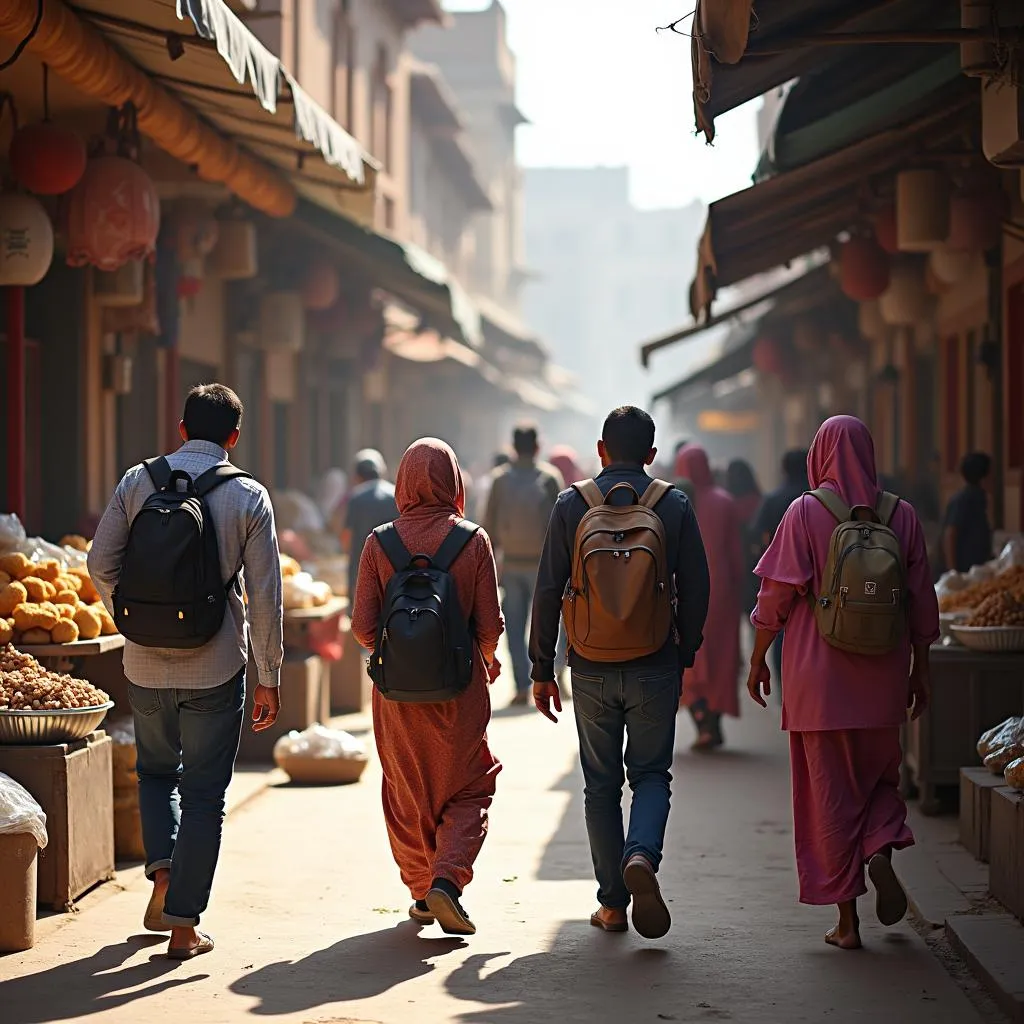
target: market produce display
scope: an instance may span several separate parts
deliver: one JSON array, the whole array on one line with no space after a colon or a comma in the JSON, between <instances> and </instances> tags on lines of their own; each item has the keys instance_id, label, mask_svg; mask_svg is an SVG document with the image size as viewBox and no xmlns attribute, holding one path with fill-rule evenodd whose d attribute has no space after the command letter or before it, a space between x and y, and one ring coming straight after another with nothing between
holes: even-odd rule
<instances>
[{"instance_id":1,"label":"market produce display","mask_svg":"<svg viewBox=\"0 0 1024 1024\"><path fill-rule=\"evenodd\" d=\"M1009 763L1004 771L1005 782L1011 787L1017 789L1024 789L1024 756Z\"/></svg>"},{"instance_id":2,"label":"market produce display","mask_svg":"<svg viewBox=\"0 0 1024 1024\"><path fill-rule=\"evenodd\" d=\"M112 618L100 601L100 596L84 567L64 567L56 558L34 561L18 551L0 555L0 643L14 642L26 645L66 644L116 634L117 630Z\"/></svg>"},{"instance_id":3,"label":"market produce display","mask_svg":"<svg viewBox=\"0 0 1024 1024\"><path fill-rule=\"evenodd\" d=\"M32 657L8 644L0 649L0 711L55 711L102 707L110 701L108 695L87 681L47 670Z\"/></svg>"},{"instance_id":4,"label":"market produce display","mask_svg":"<svg viewBox=\"0 0 1024 1024\"><path fill-rule=\"evenodd\" d=\"M1024 592L1017 590L1001 590L987 597L978 604L963 623L970 627L1003 627L1007 628L1024 627Z\"/></svg>"},{"instance_id":5,"label":"market produce display","mask_svg":"<svg viewBox=\"0 0 1024 1024\"><path fill-rule=\"evenodd\" d=\"M969 585L961 589L942 592L939 597L939 604L941 612L974 611L990 598L1007 597L1011 602L1024 604L1024 566L1012 566L1000 574Z\"/></svg>"},{"instance_id":6,"label":"market produce display","mask_svg":"<svg viewBox=\"0 0 1024 1024\"><path fill-rule=\"evenodd\" d=\"M1018 788L1024 787L1024 718L1012 717L982 734L978 741L977 750L986 767L995 774L1004 774L1008 783Z\"/></svg>"},{"instance_id":7,"label":"market produce display","mask_svg":"<svg viewBox=\"0 0 1024 1024\"><path fill-rule=\"evenodd\" d=\"M295 610L322 607L328 604L334 596L330 585L323 581L315 580L311 574L303 571L299 562L287 555L281 555L281 569L283 581L283 605L285 610Z\"/></svg>"}]
</instances>

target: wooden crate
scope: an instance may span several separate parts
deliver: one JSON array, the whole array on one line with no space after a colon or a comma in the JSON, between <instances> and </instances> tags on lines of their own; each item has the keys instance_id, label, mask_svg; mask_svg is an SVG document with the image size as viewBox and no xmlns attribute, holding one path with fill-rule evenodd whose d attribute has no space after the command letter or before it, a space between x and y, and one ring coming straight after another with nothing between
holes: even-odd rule
<instances>
[{"instance_id":1,"label":"wooden crate","mask_svg":"<svg viewBox=\"0 0 1024 1024\"><path fill-rule=\"evenodd\" d=\"M349 633L346 637L341 660L329 664L328 669L330 676L330 705L332 714L362 713L368 707L372 686L366 667L366 654Z\"/></svg>"},{"instance_id":2,"label":"wooden crate","mask_svg":"<svg viewBox=\"0 0 1024 1024\"><path fill-rule=\"evenodd\" d=\"M74 743L40 746L0 746L0 770L22 784L39 803L47 816L48 845L40 852L38 866L38 901L41 906L60 911L69 910L74 900L99 883L113 878L115 864L111 741L102 730Z\"/></svg>"},{"instance_id":3,"label":"wooden crate","mask_svg":"<svg viewBox=\"0 0 1024 1024\"><path fill-rule=\"evenodd\" d=\"M990 869L990 888L992 895L1017 917L1024 921L1024 792L1003 787L992 790L991 800Z\"/></svg>"},{"instance_id":4,"label":"wooden crate","mask_svg":"<svg viewBox=\"0 0 1024 1024\"><path fill-rule=\"evenodd\" d=\"M281 711L275 726L260 733L253 733L251 726L251 716L248 711L243 722L238 758L239 762L253 764L270 764L273 760L273 747L278 739L292 730L301 731L318 722L326 722L329 717L329 683L322 659L315 655L295 655L288 653L285 658L281 673ZM258 679L258 672L251 661L247 676L250 695ZM248 705L251 709L251 696Z\"/></svg>"},{"instance_id":5,"label":"wooden crate","mask_svg":"<svg viewBox=\"0 0 1024 1024\"><path fill-rule=\"evenodd\" d=\"M1011 716L1019 715L1024 702L1024 653L1005 654L974 652L961 647L944 647L936 644L931 651L932 695L930 705L923 716L904 730L905 759L908 776L919 792L922 812L933 815L941 810L939 790L946 787L955 793L959 785L961 767L981 765L975 747L981 733Z\"/></svg>"},{"instance_id":6,"label":"wooden crate","mask_svg":"<svg viewBox=\"0 0 1024 1024\"><path fill-rule=\"evenodd\" d=\"M983 767L963 767L960 773L959 836L962 845L980 861L987 863L989 859L991 796L994 789L1005 786L1003 775L995 775Z\"/></svg>"}]
</instances>

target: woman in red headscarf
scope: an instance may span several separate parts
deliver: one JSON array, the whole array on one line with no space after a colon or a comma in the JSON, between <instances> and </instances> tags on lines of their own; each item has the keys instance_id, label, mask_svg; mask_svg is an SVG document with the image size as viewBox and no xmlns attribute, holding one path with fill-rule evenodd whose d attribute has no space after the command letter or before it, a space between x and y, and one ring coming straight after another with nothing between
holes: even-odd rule
<instances>
[{"instance_id":1,"label":"woman in red headscarf","mask_svg":"<svg viewBox=\"0 0 1024 1024\"><path fill-rule=\"evenodd\" d=\"M791 505L755 573L763 580L752 620L757 631L747 690L762 707L771 684L765 657L775 635L785 628L782 729L789 731L796 853L801 902L816 905L838 904L839 922L826 936L826 942L847 950L861 947L856 900L866 892L865 867L877 893L876 912L883 925L896 924L906 913L907 899L891 865L892 853L914 843L899 788L901 754L900 729L909 707L919 716L928 700L928 650L939 635L937 605L921 526L913 507L900 500L888 524L900 541L906 576L908 628L900 645L888 654L851 654L832 647L820 637L809 595L821 594L823 572L837 520L817 498L807 493ZM826 420L817 433L807 459L810 487L834 492L849 509L876 509L880 497L873 442L868 428L855 417L841 416Z\"/></svg>"},{"instance_id":2,"label":"woman in red headscarf","mask_svg":"<svg viewBox=\"0 0 1024 1024\"><path fill-rule=\"evenodd\" d=\"M721 719L723 715L739 716L740 629L741 601L744 574L741 527L735 501L726 491L716 486L707 454L699 445L687 445L676 455L675 476L688 482L707 555L711 581L710 605L704 632L704 641L692 668L684 673L682 701L691 712L698 730L694 750L709 751L723 745Z\"/></svg>"},{"instance_id":3,"label":"woman in red headscarf","mask_svg":"<svg viewBox=\"0 0 1024 1024\"><path fill-rule=\"evenodd\" d=\"M577 454L574 449L566 445L554 445L549 453L548 461L558 469L562 477L565 487L569 487L584 480L586 475L580 468Z\"/></svg>"},{"instance_id":4,"label":"woman in red headscarf","mask_svg":"<svg viewBox=\"0 0 1024 1024\"><path fill-rule=\"evenodd\" d=\"M414 901L409 916L423 924L438 922L448 934L474 934L475 928L461 903L462 893L473 877L473 867L487 833L488 813L501 765L488 748L487 733L491 710L488 686L500 669L494 653L504 628L490 538L480 529L451 566L462 611L475 629L477 648L471 685L454 700L433 704L396 703L373 692L373 716L376 744L383 770L383 808L393 855ZM427 437L412 444L403 457L396 476L397 533L408 551L433 556L464 512L465 495L462 475L454 451L443 441ZM361 556L352 621L353 637L366 650L374 648L385 589L394 571L376 536L368 537Z\"/></svg>"}]
</instances>

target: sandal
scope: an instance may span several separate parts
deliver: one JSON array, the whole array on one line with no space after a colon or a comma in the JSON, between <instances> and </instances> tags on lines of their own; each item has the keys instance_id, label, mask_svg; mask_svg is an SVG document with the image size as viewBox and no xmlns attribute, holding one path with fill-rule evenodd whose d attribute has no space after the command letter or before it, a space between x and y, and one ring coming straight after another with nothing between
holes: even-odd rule
<instances>
[{"instance_id":1,"label":"sandal","mask_svg":"<svg viewBox=\"0 0 1024 1024\"><path fill-rule=\"evenodd\" d=\"M868 862L868 875L876 891L876 916L883 926L890 927L900 922L906 916L908 909L907 895L893 869L890 857L883 853L875 853Z\"/></svg>"},{"instance_id":2,"label":"sandal","mask_svg":"<svg viewBox=\"0 0 1024 1024\"><path fill-rule=\"evenodd\" d=\"M458 899L453 898L449 893L440 888L435 887L429 891L425 901L431 913L446 934L458 936L471 935L476 934L476 928Z\"/></svg>"},{"instance_id":3,"label":"sandal","mask_svg":"<svg viewBox=\"0 0 1024 1024\"><path fill-rule=\"evenodd\" d=\"M163 921L163 916L166 888L162 889L154 886L144 916L144 928L148 931L158 933L172 931Z\"/></svg>"},{"instance_id":4,"label":"sandal","mask_svg":"<svg viewBox=\"0 0 1024 1024\"><path fill-rule=\"evenodd\" d=\"M418 900L411 905L408 913L411 920L423 925L433 925L436 920L435 916L424 901Z\"/></svg>"},{"instance_id":5,"label":"sandal","mask_svg":"<svg viewBox=\"0 0 1024 1024\"><path fill-rule=\"evenodd\" d=\"M214 939L200 930L197 934L200 942L194 947L188 948L181 948L169 947L166 955L168 959L180 961L188 960L213 951L215 947Z\"/></svg>"}]
</instances>

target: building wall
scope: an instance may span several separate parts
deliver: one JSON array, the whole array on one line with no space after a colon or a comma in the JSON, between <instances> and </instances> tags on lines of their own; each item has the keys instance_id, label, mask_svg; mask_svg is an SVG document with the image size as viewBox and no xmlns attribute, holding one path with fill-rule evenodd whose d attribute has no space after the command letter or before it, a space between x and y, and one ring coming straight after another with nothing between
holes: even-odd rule
<instances>
[{"instance_id":1,"label":"building wall","mask_svg":"<svg viewBox=\"0 0 1024 1024\"><path fill-rule=\"evenodd\" d=\"M416 56L440 68L466 116L468 139L495 210L491 214L475 218L473 227L475 259L466 284L474 292L485 296L509 311L519 314L523 264L522 179L516 162L514 110L515 92L515 59L507 45L505 11L496 1L485 11L452 13L447 29L429 25L414 32L409 43Z\"/></svg>"},{"instance_id":2,"label":"building wall","mask_svg":"<svg viewBox=\"0 0 1024 1024\"><path fill-rule=\"evenodd\" d=\"M530 168L525 171L526 255L538 278L527 289L524 302L527 321L547 340L555 360L585 380L588 393L603 408L627 402L646 404L650 395L679 378L678 359L687 357L684 345L658 359L653 373L640 368L637 349L641 342L691 321L687 289L695 268L696 241L703 226L704 210L699 202L677 209L642 211L630 204L627 168Z\"/></svg>"}]
</instances>

